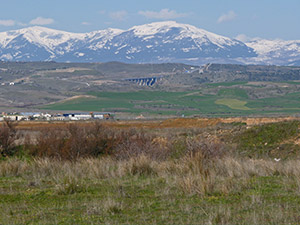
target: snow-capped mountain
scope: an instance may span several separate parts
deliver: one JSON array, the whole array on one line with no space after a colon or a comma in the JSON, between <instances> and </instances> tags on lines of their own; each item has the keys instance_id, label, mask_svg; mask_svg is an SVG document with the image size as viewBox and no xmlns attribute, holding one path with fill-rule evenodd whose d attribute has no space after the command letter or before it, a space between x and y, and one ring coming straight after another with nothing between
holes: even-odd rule
<instances>
[{"instance_id":1,"label":"snow-capped mountain","mask_svg":"<svg viewBox=\"0 0 300 225\"><path fill-rule=\"evenodd\" d=\"M256 55L253 51L242 42L208 32L190 25L180 24L172 21L170 22L161 22L132 27L132 28L114 37L107 45L109 49L109 58L121 61L132 62L167 62L197 60L208 57L219 58L252 57Z\"/></svg>"},{"instance_id":2,"label":"snow-capped mountain","mask_svg":"<svg viewBox=\"0 0 300 225\"><path fill-rule=\"evenodd\" d=\"M249 47L253 48L258 55L258 57L253 58L253 63L273 64L278 65L300 65L300 40L291 41L277 40L276 40L255 39L251 41L246 43Z\"/></svg>"},{"instance_id":3,"label":"snow-capped mountain","mask_svg":"<svg viewBox=\"0 0 300 225\"><path fill-rule=\"evenodd\" d=\"M88 33L72 33L36 26L27 28L0 33L0 59L8 60L29 61L45 61L62 59L60 61L71 61L67 59L64 59L67 54L77 58L83 56L80 51L86 48L97 49L102 46L114 36L122 32L122 30L110 29Z\"/></svg>"},{"instance_id":4,"label":"snow-capped mountain","mask_svg":"<svg viewBox=\"0 0 300 225\"><path fill-rule=\"evenodd\" d=\"M256 63L263 64L268 63L291 64L300 59L300 42L269 41L263 40L255 40L246 44L240 41L212 33L194 26L168 21L135 26L127 30L111 29L96 31L88 33L73 33L41 27L32 27L0 33L0 60L25 61L47 61L51 60L61 62L97 62L118 61L130 63L140 63L181 62L195 64L211 62L228 63Z\"/></svg>"}]
</instances>

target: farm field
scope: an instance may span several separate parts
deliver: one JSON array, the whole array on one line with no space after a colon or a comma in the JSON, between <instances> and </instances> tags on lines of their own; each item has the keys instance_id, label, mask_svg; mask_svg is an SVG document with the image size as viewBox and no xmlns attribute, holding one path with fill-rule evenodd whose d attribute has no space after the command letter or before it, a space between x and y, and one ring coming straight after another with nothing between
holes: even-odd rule
<instances>
[{"instance_id":1,"label":"farm field","mask_svg":"<svg viewBox=\"0 0 300 225\"><path fill-rule=\"evenodd\" d=\"M6 128L5 122L0 125L0 144L2 148L0 158L0 224L7 224L200 224L299 224L300 199L299 195L300 125L299 118L246 118L210 118L188 119L181 118L157 121L108 121L100 123L88 122L23 122L11 125L17 132L16 138L21 140L26 136L27 142L19 141L3 149L2 137Z\"/></svg>"},{"instance_id":2,"label":"farm field","mask_svg":"<svg viewBox=\"0 0 300 225\"><path fill-rule=\"evenodd\" d=\"M244 105L248 102L244 101L241 101L236 99L219 99L215 101L215 103L221 105L225 105L232 109L241 110L249 110L251 109L247 107Z\"/></svg>"},{"instance_id":3,"label":"farm field","mask_svg":"<svg viewBox=\"0 0 300 225\"><path fill-rule=\"evenodd\" d=\"M108 111L114 113L126 113L134 116L142 114L149 117L192 115L213 116L218 117L222 116L265 115L283 115L299 113L299 98L300 88L299 67L258 66L250 65L246 66L238 65L209 64L198 67L174 63L152 64L127 64L115 62L103 63L75 63L33 62L21 63L13 62L0 62L0 74L2 86L0 93L1 102L0 106L1 110L6 112L17 111L37 111L41 109L49 110ZM155 83L137 82L149 78L154 79ZM237 103L227 104L226 99L231 99ZM243 108L238 101L246 102Z\"/></svg>"},{"instance_id":4,"label":"farm field","mask_svg":"<svg viewBox=\"0 0 300 225\"><path fill-rule=\"evenodd\" d=\"M152 115L178 115L193 116L193 115L221 117L259 115L281 115L296 114L300 112L300 91L294 86L298 84L293 84L294 89L289 89L281 83L258 84L261 86L256 86L250 82L228 82L230 83L209 84L200 89L191 91L142 91L120 92L90 92L85 94L86 97L81 97L43 106L40 108L48 110L66 110L89 111L98 111L118 113L123 112L135 115L143 114Z\"/></svg>"}]
</instances>

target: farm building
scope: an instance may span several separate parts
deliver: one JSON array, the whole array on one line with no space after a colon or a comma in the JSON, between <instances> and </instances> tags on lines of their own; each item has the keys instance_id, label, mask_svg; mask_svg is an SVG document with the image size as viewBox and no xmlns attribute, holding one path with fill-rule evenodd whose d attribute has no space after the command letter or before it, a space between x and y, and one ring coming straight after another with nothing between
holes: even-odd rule
<instances>
[{"instance_id":1,"label":"farm building","mask_svg":"<svg viewBox=\"0 0 300 225\"><path fill-rule=\"evenodd\" d=\"M66 119L73 120L85 120L92 119L92 115L89 113L66 113L68 114L63 114L63 115Z\"/></svg>"},{"instance_id":2,"label":"farm building","mask_svg":"<svg viewBox=\"0 0 300 225\"><path fill-rule=\"evenodd\" d=\"M66 120L66 117L62 114L52 114L49 120L57 121L61 121Z\"/></svg>"},{"instance_id":3,"label":"farm building","mask_svg":"<svg viewBox=\"0 0 300 225\"><path fill-rule=\"evenodd\" d=\"M27 112L15 113L17 112L13 113L3 113L0 117L0 121L2 121L6 119L14 121L29 120L45 120L50 121L56 120L60 121L65 120L80 120L101 119L107 119L111 118L111 114L106 112L95 112L97 113L89 112L91 113L85 112L68 113L62 114L51 114L47 113Z\"/></svg>"},{"instance_id":4,"label":"farm building","mask_svg":"<svg viewBox=\"0 0 300 225\"><path fill-rule=\"evenodd\" d=\"M33 112L18 112L20 113L15 112L13 113L2 113L2 118L1 116L0 120L2 120L6 119L14 121L29 120L44 120L42 119L50 120L51 116L52 115L47 113Z\"/></svg>"},{"instance_id":5,"label":"farm building","mask_svg":"<svg viewBox=\"0 0 300 225\"><path fill-rule=\"evenodd\" d=\"M22 115L25 120L37 120L41 118L42 118L42 113L38 112L21 112L20 115Z\"/></svg>"},{"instance_id":6,"label":"farm building","mask_svg":"<svg viewBox=\"0 0 300 225\"><path fill-rule=\"evenodd\" d=\"M10 115L2 116L0 120L3 121L4 119L14 121L28 120L29 119L25 116L19 115L20 114L16 114L14 115Z\"/></svg>"},{"instance_id":7,"label":"farm building","mask_svg":"<svg viewBox=\"0 0 300 225\"><path fill-rule=\"evenodd\" d=\"M27 118L27 117L19 113L13 113L5 114L7 113L2 113L2 115L0 119L2 122L5 118L6 120L17 121L26 120Z\"/></svg>"},{"instance_id":8,"label":"farm building","mask_svg":"<svg viewBox=\"0 0 300 225\"><path fill-rule=\"evenodd\" d=\"M83 112L79 113L67 113L62 115L67 119L72 120L81 120L98 119L109 119L111 116L111 114L106 112L105 113L97 112L93 113L93 112L88 113L86 112Z\"/></svg>"},{"instance_id":9,"label":"farm building","mask_svg":"<svg viewBox=\"0 0 300 225\"><path fill-rule=\"evenodd\" d=\"M95 112L93 113L92 114L93 118L96 119L106 119L106 120L111 118L111 114L107 112Z\"/></svg>"},{"instance_id":10,"label":"farm building","mask_svg":"<svg viewBox=\"0 0 300 225\"><path fill-rule=\"evenodd\" d=\"M104 119L104 115L102 114L95 114L97 113L93 114L93 118L96 119Z\"/></svg>"}]
</instances>

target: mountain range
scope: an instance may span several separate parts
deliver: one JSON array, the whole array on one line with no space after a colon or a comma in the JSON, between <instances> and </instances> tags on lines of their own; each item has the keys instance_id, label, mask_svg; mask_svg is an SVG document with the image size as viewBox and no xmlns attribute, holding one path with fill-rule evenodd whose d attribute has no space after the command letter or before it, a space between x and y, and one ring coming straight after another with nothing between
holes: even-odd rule
<instances>
[{"instance_id":1,"label":"mountain range","mask_svg":"<svg viewBox=\"0 0 300 225\"><path fill-rule=\"evenodd\" d=\"M215 34L188 24L182 24L172 21L166 21L147 24L133 27L127 30L113 29L109 29L84 33L73 33L36 26L22 29L9 31L0 33L0 60L7 61L46 61L69 62L99 62L118 61L128 63L154 63L177 62L197 65L207 63L228 63L247 64L300 65L300 40L290 41L276 40L254 39L248 42L244 43L238 40Z\"/></svg>"}]
</instances>

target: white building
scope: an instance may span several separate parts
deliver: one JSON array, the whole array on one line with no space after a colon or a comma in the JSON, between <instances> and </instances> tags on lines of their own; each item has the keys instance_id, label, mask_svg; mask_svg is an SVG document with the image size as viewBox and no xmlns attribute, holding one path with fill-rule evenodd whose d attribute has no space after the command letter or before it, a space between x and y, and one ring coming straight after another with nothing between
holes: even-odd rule
<instances>
[{"instance_id":1,"label":"white building","mask_svg":"<svg viewBox=\"0 0 300 225\"><path fill-rule=\"evenodd\" d=\"M88 113L72 113L74 114L69 114L69 119L72 120L87 120L92 118L92 115Z\"/></svg>"},{"instance_id":2,"label":"white building","mask_svg":"<svg viewBox=\"0 0 300 225\"><path fill-rule=\"evenodd\" d=\"M93 118L96 119L104 119L104 115L102 114L95 114L97 113L93 114Z\"/></svg>"}]
</instances>

